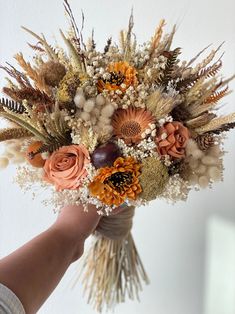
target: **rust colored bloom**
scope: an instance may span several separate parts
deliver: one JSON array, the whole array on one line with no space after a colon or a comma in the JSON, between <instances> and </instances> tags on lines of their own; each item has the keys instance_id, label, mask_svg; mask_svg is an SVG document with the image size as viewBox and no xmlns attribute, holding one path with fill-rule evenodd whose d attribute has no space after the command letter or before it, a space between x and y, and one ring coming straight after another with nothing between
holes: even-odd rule
<instances>
[{"instance_id":1,"label":"rust colored bloom","mask_svg":"<svg viewBox=\"0 0 235 314\"><path fill-rule=\"evenodd\" d=\"M68 189L74 190L79 188L81 184L81 180L87 176L87 171L85 167L90 161L89 154L85 146L81 145L72 145L68 146L64 146L59 149L52 154L46 161L44 167L45 174L44 175L44 180L50 183L55 185L57 191Z\"/></svg>"},{"instance_id":2,"label":"rust colored bloom","mask_svg":"<svg viewBox=\"0 0 235 314\"><path fill-rule=\"evenodd\" d=\"M154 122L154 119L150 112L140 108L133 108L131 107L127 109L118 109L114 114L112 120L113 131L115 136L124 140L126 144L137 143L141 141L141 136L143 132L147 129L148 125Z\"/></svg>"},{"instance_id":3,"label":"rust colored bloom","mask_svg":"<svg viewBox=\"0 0 235 314\"><path fill-rule=\"evenodd\" d=\"M98 83L97 88L98 86L98 91L101 92L105 89L110 91L114 90L120 90L124 92L131 86L132 86L136 85L137 81L136 75L137 73L134 67L130 66L127 62L119 61L121 62L115 62L110 64L108 68L108 72L110 73L110 78L106 80L99 80Z\"/></svg>"},{"instance_id":4,"label":"rust colored bloom","mask_svg":"<svg viewBox=\"0 0 235 314\"><path fill-rule=\"evenodd\" d=\"M174 122L169 122L163 125L159 130L158 135L156 139L158 153L161 155L169 155L173 158L178 159L184 158L185 156L185 148L190 135L188 129L181 123L176 121Z\"/></svg>"},{"instance_id":5,"label":"rust colored bloom","mask_svg":"<svg viewBox=\"0 0 235 314\"><path fill-rule=\"evenodd\" d=\"M107 167L99 169L98 173L94 180L90 185L89 188L92 196L97 197L100 201L109 206L113 205L118 206L122 204L126 199L136 199L137 195L142 192L138 177L140 174L140 169L141 165L132 157L124 158L120 157L114 162L113 167Z\"/></svg>"}]
</instances>

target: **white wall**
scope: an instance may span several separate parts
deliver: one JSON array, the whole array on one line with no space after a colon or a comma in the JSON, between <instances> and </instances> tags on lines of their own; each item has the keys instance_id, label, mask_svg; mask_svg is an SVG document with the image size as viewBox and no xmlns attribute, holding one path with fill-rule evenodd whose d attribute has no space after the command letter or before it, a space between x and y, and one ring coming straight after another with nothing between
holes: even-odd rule
<instances>
[{"instance_id":1,"label":"white wall","mask_svg":"<svg viewBox=\"0 0 235 314\"><path fill-rule=\"evenodd\" d=\"M210 288L210 277L218 274L223 278L223 266L214 273L210 271L210 240L218 238L208 236L210 221L215 215L231 222L235 221L235 139L233 130L226 141L225 146L228 153L225 157L225 171L224 182L215 185L213 189L191 193L187 203L178 203L174 207L161 201L155 201L148 208L138 208L135 218L133 232L140 253L152 283L146 287L141 295L141 303L129 301L118 307L115 313L142 314L230 314L226 309L229 298L220 298L220 293L216 297L217 307L212 312L207 304L213 300L213 292L205 293L204 287ZM98 46L102 47L105 43L106 38L113 34L116 40L119 29L124 27L127 23L131 7L134 7L136 36L141 41L145 41L151 36L160 18L165 17L168 22L168 29L176 22L180 25L175 40L175 46L183 47L183 57L188 58L193 56L202 48L211 43L216 46L225 40L224 75L235 73L235 0L203 0L191 1L149 0L141 1L121 0L117 1L107 0L92 1L88 0L70 1L79 21L81 8L85 14L85 36L94 27ZM61 0L40 1L24 0L0 0L0 62L12 61L12 57L18 50L29 53L26 42L32 42L31 38L20 29L20 25L24 25L39 33L43 32L50 39L53 34L58 35L58 27L65 28L66 24ZM32 203L30 193L23 195L17 186L11 183L15 171L12 167L0 173L0 256L7 254L50 225L56 219L51 209L43 207L38 200ZM40 311L41 314L73 314L78 313L87 314L94 313L82 297L81 288L79 284L71 291L69 286L76 273L77 263L68 272L54 293ZM226 99L227 111L235 109L235 93ZM235 279L234 268L231 268L230 281ZM220 253L213 250L213 258L216 259ZM0 78L0 87L4 84L2 72ZM230 292L233 296L232 300L235 304L235 291ZM211 297L206 300L205 295ZM230 86L235 87L235 82Z\"/></svg>"}]
</instances>

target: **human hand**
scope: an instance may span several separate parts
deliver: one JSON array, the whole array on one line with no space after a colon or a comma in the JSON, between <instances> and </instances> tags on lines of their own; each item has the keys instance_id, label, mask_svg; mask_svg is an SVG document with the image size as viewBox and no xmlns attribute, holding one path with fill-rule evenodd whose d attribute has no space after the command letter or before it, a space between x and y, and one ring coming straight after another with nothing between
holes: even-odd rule
<instances>
[{"instance_id":1,"label":"human hand","mask_svg":"<svg viewBox=\"0 0 235 314\"><path fill-rule=\"evenodd\" d=\"M85 240L94 232L99 222L102 217L97 212L97 208L93 205L88 205L88 211L85 212L82 205L68 205L63 208L59 214L57 219L52 228L60 232L63 236L68 242L68 243L72 244L75 249L74 260L78 259L83 253ZM115 215L121 212L126 206L119 206L113 210L112 215Z\"/></svg>"},{"instance_id":2,"label":"human hand","mask_svg":"<svg viewBox=\"0 0 235 314\"><path fill-rule=\"evenodd\" d=\"M82 205L69 205L64 207L63 207L58 216L56 221L51 228L55 230L61 234L74 248L75 253L74 254L74 260L77 260L83 253L85 240L91 235L97 226L101 217L101 216L97 214L97 208L93 205L88 205L88 210L86 213Z\"/></svg>"}]
</instances>

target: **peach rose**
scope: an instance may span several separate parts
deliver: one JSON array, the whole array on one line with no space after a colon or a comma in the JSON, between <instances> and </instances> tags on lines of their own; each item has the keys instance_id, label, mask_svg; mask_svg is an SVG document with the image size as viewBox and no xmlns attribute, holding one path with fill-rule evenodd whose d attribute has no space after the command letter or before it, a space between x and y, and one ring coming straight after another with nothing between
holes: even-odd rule
<instances>
[{"instance_id":1,"label":"peach rose","mask_svg":"<svg viewBox=\"0 0 235 314\"><path fill-rule=\"evenodd\" d=\"M85 167L90 161L89 154L85 146L81 145L73 145L69 146L64 146L52 153L52 155L46 161L44 167L44 180L51 184L55 185L57 192L65 189L72 189L70 190L78 189L81 183L81 180L87 176L87 172Z\"/></svg>"},{"instance_id":2,"label":"peach rose","mask_svg":"<svg viewBox=\"0 0 235 314\"><path fill-rule=\"evenodd\" d=\"M181 123L176 121L174 122L170 122L166 123L159 129L157 138L156 139L158 153L161 155L169 155L173 158L175 158L180 159L185 157L185 148L190 135L188 129Z\"/></svg>"}]
</instances>

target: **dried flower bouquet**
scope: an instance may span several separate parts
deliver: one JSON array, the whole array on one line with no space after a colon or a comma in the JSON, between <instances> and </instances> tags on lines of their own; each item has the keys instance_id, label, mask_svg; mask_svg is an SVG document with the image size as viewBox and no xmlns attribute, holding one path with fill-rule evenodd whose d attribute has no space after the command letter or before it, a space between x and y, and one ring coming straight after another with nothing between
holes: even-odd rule
<instances>
[{"instance_id":1,"label":"dried flower bouquet","mask_svg":"<svg viewBox=\"0 0 235 314\"><path fill-rule=\"evenodd\" d=\"M223 117L219 112L217 105L222 98L230 93L228 84L235 76L225 79L218 75L222 67L221 57L216 58L221 47L211 51L205 58L201 58L207 48L202 50L189 62L179 60L181 49L171 46L176 29L175 25L169 34L163 35L165 20L161 21L150 41L138 47L133 31L133 15L131 15L127 31L121 31L119 46L112 42L112 38L108 39L103 51L97 51L93 34L86 44L76 23L68 1L64 0L64 4L71 26L67 34L60 30L61 36L68 49L68 53L61 47L54 48L48 43L43 35L39 36L27 28L22 28L34 37L36 43L30 45L34 52L34 64L26 61L22 53L15 54L20 70L9 64L0 67L8 73L7 86L2 89L6 96L0 100L0 116L11 122L10 127L0 130L0 141L5 141L5 152L0 158L0 165L3 169L11 162L24 164L18 167L16 181L25 189L38 182L46 188L53 187L52 203L57 209L66 204L95 204L100 215L104 215L98 228L96 241L85 262L87 269L85 277L85 286L88 291L88 299L98 310L102 310L104 303L109 307L125 300L125 294L132 298L136 296L141 288L141 280L149 282L130 233L135 206L145 205L157 198L164 198L171 201L185 200L191 188L196 187L206 188L214 182L222 179L223 166L222 162L224 133L235 127L235 112ZM116 206L123 206L124 211L116 216L108 216Z\"/></svg>"}]
</instances>

